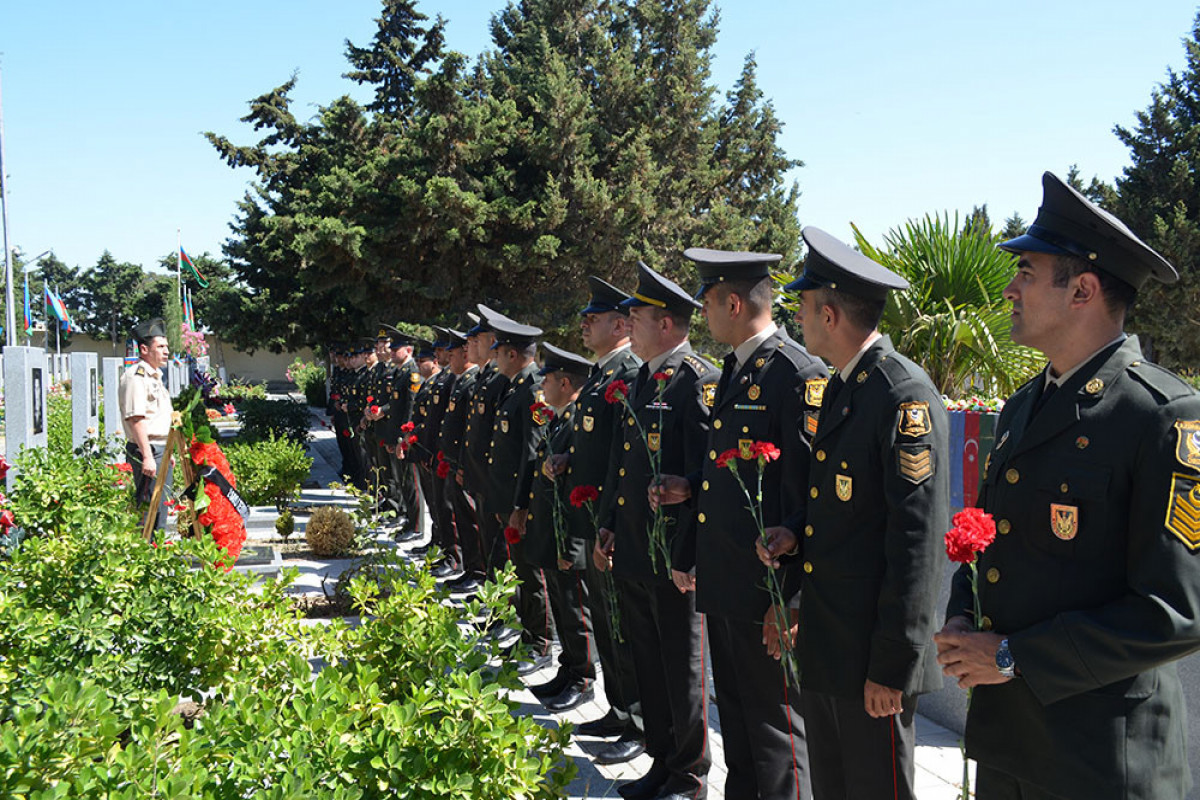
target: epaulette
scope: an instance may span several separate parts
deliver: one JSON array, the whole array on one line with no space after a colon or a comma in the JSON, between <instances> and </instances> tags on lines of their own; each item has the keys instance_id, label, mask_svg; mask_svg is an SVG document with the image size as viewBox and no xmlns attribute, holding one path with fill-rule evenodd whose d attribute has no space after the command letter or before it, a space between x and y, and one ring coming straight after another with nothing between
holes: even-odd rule
<instances>
[{"instance_id":1,"label":"epaulette","mask_svg":"<svg viewBox=\"0 0 1200 800\"><path fill-rule=\"evenodd\" d=\"M1196 394L1192 386L1174 373L1152 362L1135 360L1126 367L1126 371L1136 380L1147 388L1164 402L1169 402Z\"/></svg>"},{"instance_id":2,"label":"epaulette","mask_svg":"<svg viewBox=\"0 0 1200 800\"><path fill-rule=\"evenodd\" d=\"M683 363L691 367L698 376L702 376L715 369L711 364L693 353L689 353L683 357Z\"/></svg>"},{"instance_id":3,"label":"epaulette","mask_svg":"<svg viewBox=\"0 0 1200 800\"><path fill-rule=\"evenodd\" d=\"M814 364L823 363L790 337L784 337L777 343L776 350L790 361L797 369L802 369Z\"/></svg>"}]
</instances>

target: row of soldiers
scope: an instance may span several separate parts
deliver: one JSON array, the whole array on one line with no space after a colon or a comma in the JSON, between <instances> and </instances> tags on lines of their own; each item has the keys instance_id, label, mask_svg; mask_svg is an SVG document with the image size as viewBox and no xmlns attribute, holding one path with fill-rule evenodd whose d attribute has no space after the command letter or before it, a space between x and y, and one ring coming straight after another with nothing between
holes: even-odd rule
<instances>
[{"instance_id":1,"label":"row of soldiers","mask_svg":"<svg viewBox=\"0 0 1200 800\"><path fill-rule=\"evenodd\" d=\"M1182 696L1172 662L1200 644L1200 399L1178 378L1147 363L1122 328L1127 305L1148 276L1170 283L1176 271L1120 223L1047 172L1043 206L1028 234L1000 245L1021 257L1005 296L1013 303L1012 339L1045 352L1049 363L1005 408L983 468L981 499L999 534L984 553L957 573L940 632L938 608L950 518L949 422L940 393L920 367L899 353L878 329L890 292L907 288L906 280L817 228L802 230L808 258L792 284L807 350L773 322L775 254L688 249L701 284L693 294L640 263L637 286L625 292L593 276L580 324L589 359L542 342L541 366L534 360L542 331L483 306L467 332L441 329L432 354L445 369L414 387L411 430L381 441L416 469L444 561L435 567L454 591L473 591L498 565L511 561L521 579L517 606L530 654L525 673L548 665L555 629L562 647L554 679L531 688L549 709L561 712L593 698L598 659L610 711L577 731L614 739L594 757L607 764L649 753L652 768L617 791L630 800L703 798L708 790L707 650L724 741L727 798L913 798L916 697L941 688L943 674L976 691L967 725L967 749L979 762L977 797L1183 797L1187 783ZM698 310L715 340L732 348L719 368L692 351L688 332ZM1127 430L1147 430L1154 436L1131 441Z\"/></svg>"}]
</instances>

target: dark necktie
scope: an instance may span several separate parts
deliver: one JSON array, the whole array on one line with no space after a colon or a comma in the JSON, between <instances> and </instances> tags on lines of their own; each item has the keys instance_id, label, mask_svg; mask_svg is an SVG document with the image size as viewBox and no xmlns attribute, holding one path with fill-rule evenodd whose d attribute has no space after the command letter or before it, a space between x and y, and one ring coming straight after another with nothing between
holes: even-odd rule
<instances>
[{"instance_id":1,"label":"dark necktie","mask_svg":"<svg viewBox=\"0 0 1200 800\"><path fill-rule=\"evenodd\" d=\"M822 405L822 410L829 409L833 404L837 395L845 384L839 373L833 377L827 384L823 394Z\"/></svg>"},{"instance_id":2,"label":"dark necktie","mask_svg":"<svg viewBox=\"0 0 1200 800\"><path fill-rule=\"evenodd\" d=\"M650 378L650 371L648 361L640 367L637 374L635 386L632 391L635 395L641 392L642 390L647 384Z\"/></svg>"},{"instance_id":3,"label":"dark necktie","mask_svg":"<svg viewBox=\"0 0 1200 800\"><path fill-rule=\"evenodd\" d=\"M723 368L716 396L718 399L724 396L737 370L737 360L734 353L729 353L724 360Z\"/></svg>"},{"instance_id":4,"label":"dark necktie","mask_svg":"<svg viewBox=\"0 0 1200 800\"><path fill-rule=\"evenodd\" d=\"M1029 418L1034 417L1042 410L1049 400L1055 393L1059 387L1059 383L1051 382L1043 388L1043 390L1034 405Z\"/></svg>"}]
</instances>

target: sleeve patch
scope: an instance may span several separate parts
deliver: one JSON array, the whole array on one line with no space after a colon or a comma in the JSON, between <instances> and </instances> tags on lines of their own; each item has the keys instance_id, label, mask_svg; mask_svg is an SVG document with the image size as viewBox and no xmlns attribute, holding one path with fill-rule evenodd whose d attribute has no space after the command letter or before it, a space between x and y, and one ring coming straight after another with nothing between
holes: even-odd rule
<instances>
[{"instance_id":1,"label":"sleeve patch","mask_svg":"<svg viewBox=\"0 0 1200 800\"><path fill-rule=\"evenodd\" d=\"M902 445L897 450L899 474L906 480L917 485L921 484L935 473L935 464L931 445Z\"/></svg>"},{"instance_id":2,"label":"sleeve patch","mask_svg":"<svg viewBox=\"0 0 1200 800\"><path fill-rule=\"evenodd\" d=\"M805 403L812 407L819 408L822 404L825 389L828 383L828 379L822 378L810 379L805 382Z\"/></svg>"},{"instance_id":3,"label":"sleeve patch","mask_svg":"<svg viewBox=\"0 0 1200 800\"><path fill-rule=\"evenodd\" d=\"M717 387L717 382L703 383L703 401L706 406L710 408L714 407L715 403L715 394Z\"/></svg>"},{"instance_id":4,"label":"sleeve patch","mask_svg":"<svg viewBox=\"0 0 1200 800\"><path fill-rule=\"evenodd\" d=\"M932 431L931 418L929 411L929 404L925 402L910 402L900 404L900 415L898 425L898 434L915 438L927 435Z\"/></svg>"},{"instance_id":5,"label":"sleeve patch","mask_svg":"<svg viewBox=\"0 0 1200 800\"><path fill-rule=\"evenodd\" d=\"M1166 528L1192 551L1200 549L1200 480L1191 476L1175 473L1172 480L1166 518Z\"/></svg>"},{"instance_id":6,"label":"sleeve patch","mask_svg":"<svg viewBox=\"0 0 1200 800\"><path fill-rule=\"evenodd\" d=\"M1195 469L1200 469L1200 421L1192 421L1180 420L1175 422L1174 426L1177 432L1177 444L1176 455L1177 459L1182 465Z\"/></svg>"}]
</instances>

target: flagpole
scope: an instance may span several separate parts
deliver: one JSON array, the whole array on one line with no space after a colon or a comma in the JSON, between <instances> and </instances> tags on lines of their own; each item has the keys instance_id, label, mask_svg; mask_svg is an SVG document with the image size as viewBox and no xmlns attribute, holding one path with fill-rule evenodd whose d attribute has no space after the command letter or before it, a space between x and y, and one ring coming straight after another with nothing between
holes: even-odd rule
<instances>
[{"instance_id":1,"label":"flagpole","mask_svg":"<svg viewBox=\"0 0 1200 800\"><path fill-rule=\"evenodd\" d=\"M2 208L2 218L6 309L5 318L5 345L16 346L15 332L16 318L14 305L15 301L13 290L13 270L8 235L8 215L7 194L5 178L5 171L2 100L0 98L0 208Z\"/></svg>"}]
</instances>

